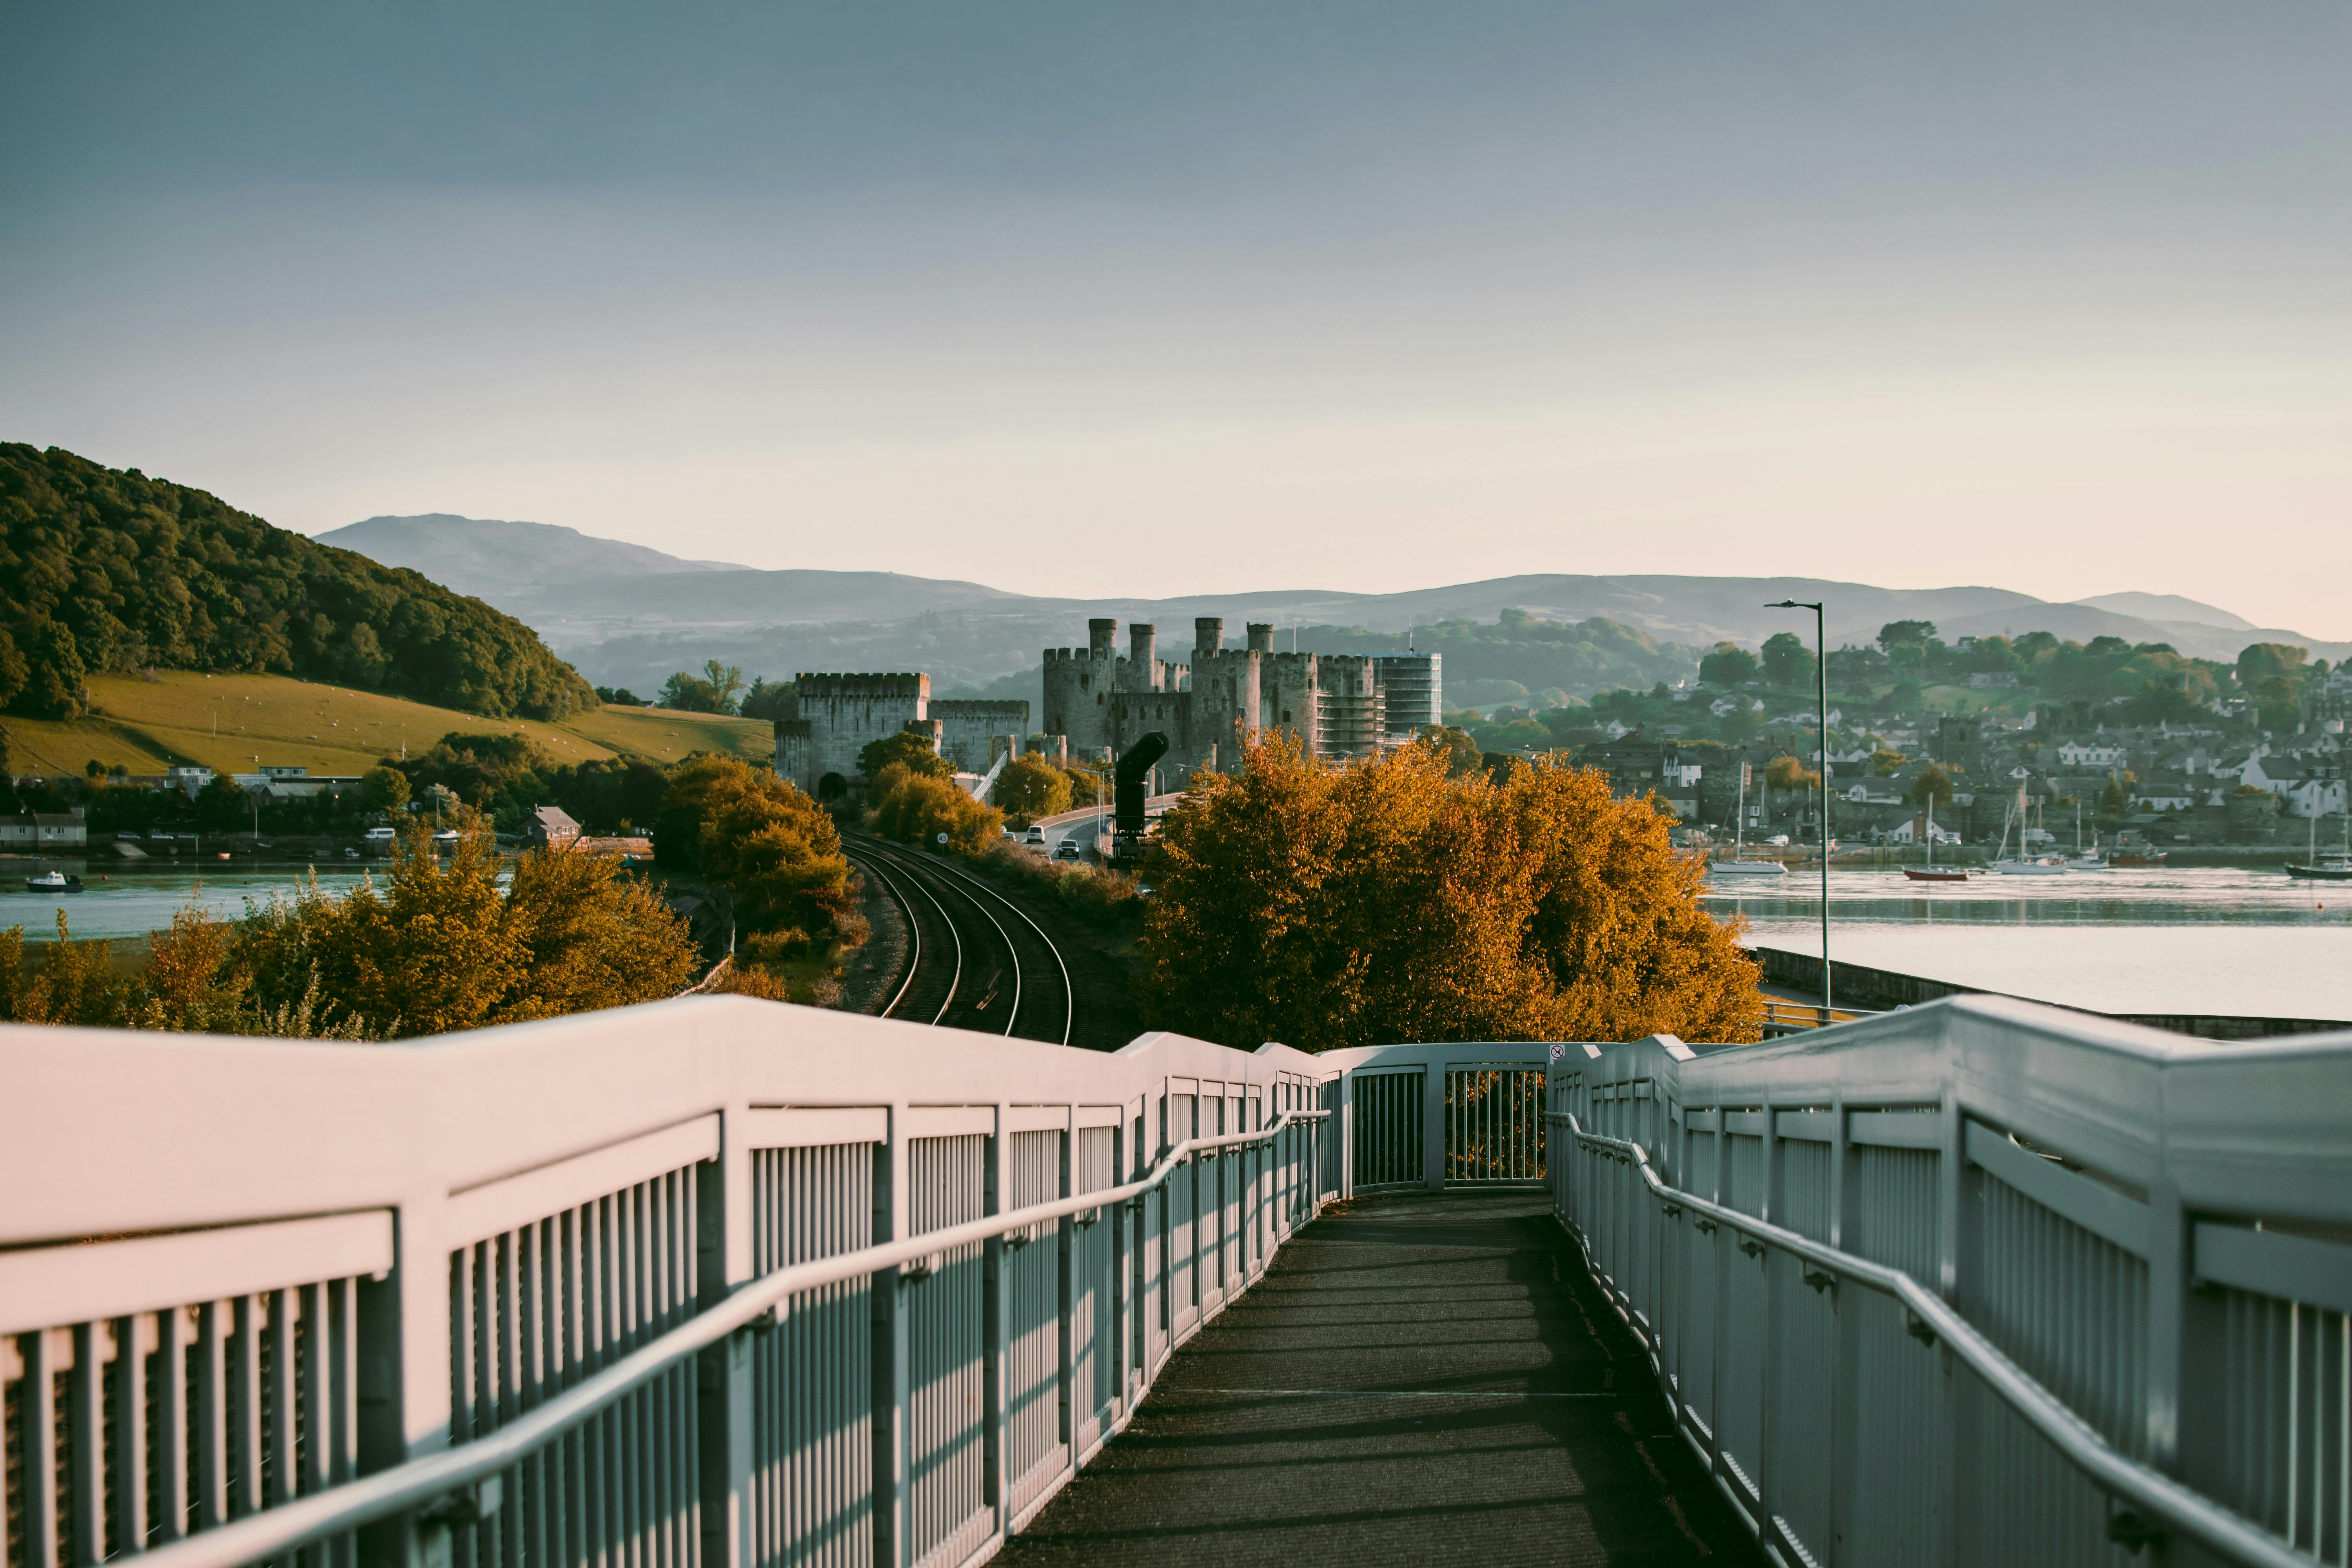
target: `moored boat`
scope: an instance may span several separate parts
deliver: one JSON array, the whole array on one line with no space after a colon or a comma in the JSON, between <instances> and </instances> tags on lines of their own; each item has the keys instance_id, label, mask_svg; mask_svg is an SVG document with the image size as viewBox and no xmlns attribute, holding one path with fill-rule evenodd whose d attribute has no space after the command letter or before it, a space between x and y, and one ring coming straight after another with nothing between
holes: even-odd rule
<instances>
[{"instance_id":1,"label":"moored boat","mask_svg":"<svg viewBox=\"0 0 2352 1568\"><path fill-rule=\"evenodd\" d=\"M1740 791L1735 815L1735 840L1733 858L1727 861L1713 861L1706 868L1707 874L1716 877L1748 878L1778 878L1787 876L1786 867L1778 860L1748 860L1744 857L1745 792L1751 770L1749 763L1743 762L1740 768Z\"/></svg>"},{"instance_id":2,"label":"moored boat","mask_svg":"<svg viewBox=\"0 0 2352 1568\"><path fill-rule=\"evenodd\" d=\"M2352 812L2347 812L2346 819L2346 842L2342 849L2322 853L2316 850L2316 818L2313 819L2310 847L2305 864L2290 863L2284 868L2289 877L2303 879L2336 880L2352 880Z\"/></svg>"},{"instance_id":3,"label":"moored boat","mask_svg":"<svg viewBox=\"0 0 2352 1568\"><path fill-rule=\"evenodd\" d=\"M68 876L55 869L26 879L25 885L27 890L37 892L68 893L82 891L84 886L79 876Z\"/></svg>"},{"instance_id":4,"label":"moored boat","mask_svg":"<svg viewBox=\"0 0 2352 1568\"><path fill-rule=\"evenodd\" d=\"M1935 833L1933 819L1933 798L1931 795L1926 804L1925 813L1926 864L1920 868L1903 867L1902 871L1908 880L1923 882L1964 882L1969 880L1969 873L1964 868L1938 868L1934 866L1933 858Z\"/></svg>"}]
</instances>

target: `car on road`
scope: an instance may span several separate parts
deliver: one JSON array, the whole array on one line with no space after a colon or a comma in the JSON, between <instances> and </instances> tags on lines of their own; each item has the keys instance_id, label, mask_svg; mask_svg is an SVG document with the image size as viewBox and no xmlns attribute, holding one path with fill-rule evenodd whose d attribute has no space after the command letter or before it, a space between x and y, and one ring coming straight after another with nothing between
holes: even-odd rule
<instances>
[{"instance_id":1,"label":"car on road","mask_svg":"<svg viewBox=\"0 0 2352 1568\"><path fill-rule=\"evenodd\" d=\"M1071 838L1065 838L1055 847L1054 858L1058 861L1075 862L1079 860L1081 852L1077 842Z\"/></svg>"},{"instance_id":2,"label":"car on road","mask_svg":"<svg viewBox=\"0 0 2352 1568\"><path fill-rule=\"evenodd\" d=\"M1046 843L1043 827L1032 826L1023 837L1022 841L1025 846L1041 847Z\"/></svg>"}]
</instances>

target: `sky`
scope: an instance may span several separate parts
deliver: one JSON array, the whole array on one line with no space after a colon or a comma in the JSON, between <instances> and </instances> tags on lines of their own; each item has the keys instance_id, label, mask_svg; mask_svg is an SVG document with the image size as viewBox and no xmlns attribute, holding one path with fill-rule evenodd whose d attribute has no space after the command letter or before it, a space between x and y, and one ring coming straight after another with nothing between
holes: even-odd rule
<instances>
[{"instance_id":1,"label":"sky","mask_svg":"<svg viewBox=\"0 0 2352 1568\"><path fill-rule=\"evenodd\" d=\"M1528 572L1807 574L1907 587L1991 583L2055 600L2126 590L2179 594L2321 638L2352 632L2352 8L2329 4L1628 5L674 5L0 4L0 435L199 486L283 526L316 532L384 512L528 519L756 567L878 568L1078 597L1311 587L1378 593Z\"/></svg>"}]
</instances>

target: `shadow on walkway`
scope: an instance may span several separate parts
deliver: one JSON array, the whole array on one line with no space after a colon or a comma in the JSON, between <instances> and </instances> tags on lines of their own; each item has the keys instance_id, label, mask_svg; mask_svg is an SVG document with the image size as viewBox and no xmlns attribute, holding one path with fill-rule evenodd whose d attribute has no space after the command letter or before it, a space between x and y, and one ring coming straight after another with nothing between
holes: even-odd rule
<instances>
[{"instance_id":1,"label":"shadow on walkway","mask_svg":"<svg viewBox=\"0 0 2352 1568\"><path fill-rule=\"evenodd\" d=\"M1673 1425L1636 1344L1601 1297L1540 1193L1376 1197L1333 1210L1281 1249L1269 1274L1178 1353L1133 1423L996 1560L1017 1567L1127 1562L1307 1565L1328 1563L1757 1564L1764 1561Z\"/></svg>"}]
</instances>

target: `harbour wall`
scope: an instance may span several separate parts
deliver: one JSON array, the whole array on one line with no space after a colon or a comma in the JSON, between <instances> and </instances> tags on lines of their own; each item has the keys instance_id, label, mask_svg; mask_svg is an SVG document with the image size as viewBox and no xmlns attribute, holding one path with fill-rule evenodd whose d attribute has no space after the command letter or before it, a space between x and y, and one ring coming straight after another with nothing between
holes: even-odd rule
<instances>
[{"instance_id":1,"label":"harbour wall","mask_svg":"<svg viewBox=\"0 0 2352 1568\"><path fill-rule=\"evenodd\" d=\"M2352 1021L2342 1020L2189 1014L2098 1013L2089 1008L2068 1009L2205 1039L2241 1040L2352 1029ZM1919 1005L1944 997L1966 994L2011 994L1840 961L1834 966L1835 1001L1843 1005L1861 1005L1886 1008ZM1762 968L1765 982L1818 994L1821 988L1821 960L1818 955L1759 946L1748 950ZM2041 997L2019 998L2059 1006Z\"/></svg>"}]
</instances>

